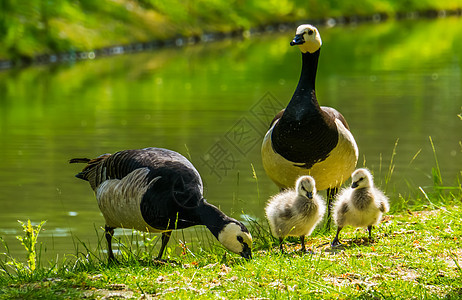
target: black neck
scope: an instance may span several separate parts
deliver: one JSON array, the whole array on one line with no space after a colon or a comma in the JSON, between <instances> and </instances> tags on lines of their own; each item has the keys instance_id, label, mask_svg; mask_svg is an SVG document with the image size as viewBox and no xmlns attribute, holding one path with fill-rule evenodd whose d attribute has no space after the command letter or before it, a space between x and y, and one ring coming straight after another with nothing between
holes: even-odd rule
<instances>
[{"instance_id":1,"label":"black neck","mask_svg":"<svg viewBox=\"0 0 462 300\"><path fill-rule=\"evenodd\" d=\"M225 224L229 223L232 220L222 212L218 208L204 200L203 199L203 203L197 208L197 212L201 220L201 223L206 226L218 240L218 235L220 231L224 228Z\"/></svg>"},{"instance_id":2,"label":"black neck","mask_svg":"<svg viewBox=\"0 0 462 300\"><path fill-rule=\"evenodd\" d=\"M301 74L297 88L297 90L300 88L304 88L315 89L315 82L318 64L318 61L320 53L320 49L319 49L313 53L302 53L302 67Z\"/></svg>"},{"instance_id":3,"label":"black neck","mask_svg":"<svg viewBox=\"0 0 462 300\"><path fill-rule=\"evenodd\" d=\"M337 145L338 139L338 134L335 121L324 112L319 105L316 97L315 88L315 82L320 49L312 53L302 53L302 69L300 79L297 87L292 98L279 121L273 128L272 137L272 146L275 151L286 159L290 161L299 163L302 168L311 168L316 162L321 161L327 158L331 150Z\"/></svg>"},{"instance_id":4,"label":"black neck","mask_svg":"<svg viewBox=\"0 0 462 300\"><path fill-rule=\"evenodd\" d=\"M302 68L300 78L298 84L291 100L288 105L284 114L288 114L293 119L299 120L305 115L319 112L319 105L316 98L315 89L315 83L320 49L319 49L313 53L302 53Z\"/></svg>"}]
</instances>

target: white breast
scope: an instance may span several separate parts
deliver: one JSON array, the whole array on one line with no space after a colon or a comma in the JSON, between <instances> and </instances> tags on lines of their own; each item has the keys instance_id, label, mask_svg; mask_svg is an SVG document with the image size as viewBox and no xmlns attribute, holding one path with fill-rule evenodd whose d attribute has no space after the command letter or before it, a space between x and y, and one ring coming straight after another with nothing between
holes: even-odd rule
<instances>
[{"instance_id":1,"label":"white breast","mask_svg":"<svg viewBox=\"0 0 462 300\"><path fill-rule=\"evenodd\" d=\"M354 207L351 203L348 203L349 208L348 212L344 214L343 219L343 223L337 225L342 226L350 225L354 227L365 227L371 225L376 225L381 219L382 214L375 206L372 202L367 209L363 210L359 210Z\"/></svg>"},{"instance_id":2,"label":"white breast","mask_svg":"<svg viewBox=\"0 0 462 300\"><path fill-rule=\"evenodd\" d=\"M145 222L142 216L140 208L140 204L143 197L146 192L160 176L155 178L148 183L147 176L149 172L149 168L139 168L129 174L122 179L108 179L98 186L96 190L96 196L99 207L105 219L107 226L115 228L132 228L140 231L159 232L163 231L152 227Z\"/></svg>"}]
</instances>

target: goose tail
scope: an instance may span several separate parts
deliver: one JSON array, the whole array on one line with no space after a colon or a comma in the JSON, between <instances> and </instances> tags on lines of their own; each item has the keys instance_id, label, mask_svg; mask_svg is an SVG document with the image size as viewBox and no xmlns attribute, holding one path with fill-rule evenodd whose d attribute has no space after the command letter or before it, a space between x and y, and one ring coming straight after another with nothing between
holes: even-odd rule
<instances>
[{"instance_id":1,"label":"goose tail","mask_svg":"<svg viewBox=\"0 0 462 300\"><path fill-rule=\"evenodd\" d=\"M103 154L94 159L84 158L74 158L69 160L69 163L84 163L88 164L83 168L83 170L74 176L78 178L89 182L89 178L95 175L95 167L99 165L100 163L112 155L110 154Z\"/></svg>"},{"instance_id":2,"label":"goose tail","mask_svg":"<svg viewBox=\"0 0 462 300\"><path fill-rule=\"evenodd\" d=\"M69 163L73 164L71 163L87 163L91 161L91 159L87 158L72 158L74 159L70 159L69 162Z\"/></svg>"}]
</instances>

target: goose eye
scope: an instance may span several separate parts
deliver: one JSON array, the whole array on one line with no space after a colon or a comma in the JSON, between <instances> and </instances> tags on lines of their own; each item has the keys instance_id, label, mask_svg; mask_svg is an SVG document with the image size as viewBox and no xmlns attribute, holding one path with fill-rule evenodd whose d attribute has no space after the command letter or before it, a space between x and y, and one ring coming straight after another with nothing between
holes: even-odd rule
<instances>
[{"instance_id":1,"label":"goose eye","mask_svg":"<svg viewBox=\"0 0 462 300\"><path fill-rule=\"evenodd\" d=\"M308 30L308 35L313 35L314 31L311 29Z\"/></svg>"},{"instance_id":2,"label":"goose eye","mask_svg":"<svg viewBox=\"0 0 462 300\"><path fill-rule=\"evenodd\" d=\"M237 236L237 240L241 243L243 243L244 240L243 239L241 236Z\"/></svg>"}]
</instances>

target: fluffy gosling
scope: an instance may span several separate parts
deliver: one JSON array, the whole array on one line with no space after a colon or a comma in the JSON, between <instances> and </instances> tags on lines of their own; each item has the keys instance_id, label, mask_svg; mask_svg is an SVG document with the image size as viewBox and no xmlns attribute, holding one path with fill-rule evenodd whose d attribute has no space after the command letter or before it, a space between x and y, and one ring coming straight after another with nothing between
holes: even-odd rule
<instances>
[{"instance_id":1,"label":"fluffy gosling","mask_svg":"<svg viewBox=\"0 0 462 300\"><path fill-rule=\"evenodd\" d=\"M371 239L372 226L379 223L383 213L389 212L389 207L388 198L378 189L374 187L373 178L370 172L366 169L361 168L353 172L352 177L352 183L351 187L344 189L338 196L333 208L333 217L334 221L338 227L336 235L331 244L333 247L341 244L338 237L340 232L344 226L349 225L355 227L367 227L369 232L369 239Z\"/></svg>"},{"instance_id":2,"label":"fluffy gosling","mask_svg":"<svg viewBox=\"0 0 462 300\"><path fill-rule=\"evenodd\" d=\"M281 251L284 252L282 243L285 236L299 236L301 241L301 251L305 252L305 235L310 235L315 227L321 220L326 210L325 203L321 196L317 195L315 184L315 180L310 176L300 176L296 183L296 189L292 189L286 190L272 197L269 201L265 209L266 215L270 225L273 236L279 238Z\"/></svg>"}]
</instances>

